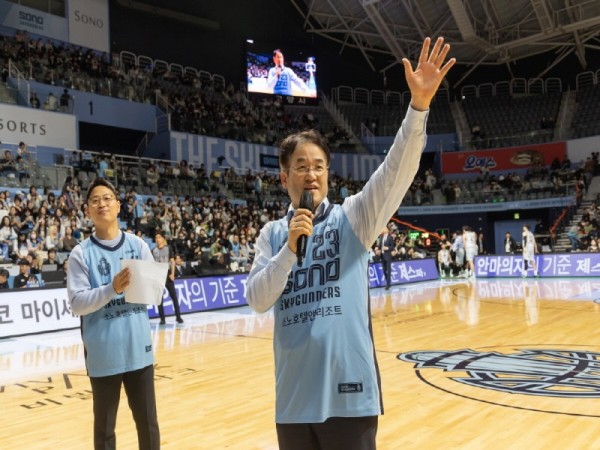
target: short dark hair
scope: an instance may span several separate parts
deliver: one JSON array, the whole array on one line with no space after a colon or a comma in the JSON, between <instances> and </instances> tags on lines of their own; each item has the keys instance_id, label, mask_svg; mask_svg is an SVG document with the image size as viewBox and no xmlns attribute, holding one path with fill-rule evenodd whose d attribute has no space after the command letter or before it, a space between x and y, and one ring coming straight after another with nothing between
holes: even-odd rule
<instances>
[{"instance_id":1,"label":"short dark hair","mask_svg":"<svg viewBox=\"0 0 600 450\"><path fill-rule=\"evenodd\" d=\"M300 145L307 143L313 144L320 148L325 154L327 165L330 166L331 154L326 139L319 131L312 129L294 133L288 136L282 141L280 145L279 162L281 169L285 170L289 168L290 160L293 153Z\"/></svg>"},{"instance_id":2,"label":"short dark hair","mask_svg":"<svg viewBox=\"0 0 600 450\"><path fill-rule=\"evenodd\" d=\"M97 177L90 184L86 194L86 203L88 202L92 191L98 186L102 186L106 187L112 191L118 201L120 198L119 193L113 184L109 181L104 178Z\"/></svg>"}]
</instances>

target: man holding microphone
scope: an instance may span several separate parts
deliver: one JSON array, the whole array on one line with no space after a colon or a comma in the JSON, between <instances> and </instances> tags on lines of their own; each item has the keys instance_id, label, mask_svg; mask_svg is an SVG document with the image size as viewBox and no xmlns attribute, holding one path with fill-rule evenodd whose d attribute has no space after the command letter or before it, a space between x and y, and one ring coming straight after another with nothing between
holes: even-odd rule
<instances>
[{"instance_id":1,"label":"man holding microphone","mask_svg":"<svg viewBox=\"0 0 600 450\"><path fill-rule=\"evenodd\" d=\"M276 67L273 67L269 70L267 80L267 85L269 89L273 89L273 94L292 96L292 84L294 84L303 91L309 92L309 88L303 80L297 76L295 72L290 68L284 66L284 57L282 52L279 48L273 51L273 61Z\"/></svg>"},{"instance_id":2,"label":"man holding microphone","mask_svg":"<svg viewBox=\"0 0 600 450\"><path fill-rule=\"evenodd\" d=\"M256 244L256 256L248 278L247 302L256 312L265 312L274 307L274 341L276 384L276 426L280 450L316 449L374 450L379 416L383 414L382 395L371 327L367 270L369 249L390 218L397 210L417 171L426 136L425 127L430 103L445 75L455 62L453 58L445 62L450 46L439 37L431 50L431 41L428 37L424 42L416 69L404 58L405 75L411 94L411 103L403 123L384 161L359 193L347 198L341 206L327 200L330 153L324 138L317 131L304 131L290 135L282 142L279 157L281 182L291 199L287 217L267 223L262 229ZM312 202L300 201L307 196L312 197ZM299 248L304 248L305 254L297 255ZM300 236L308 236L305 246ZM312 204L312 208L301 207Z\"/></svg>"}]
</instances>

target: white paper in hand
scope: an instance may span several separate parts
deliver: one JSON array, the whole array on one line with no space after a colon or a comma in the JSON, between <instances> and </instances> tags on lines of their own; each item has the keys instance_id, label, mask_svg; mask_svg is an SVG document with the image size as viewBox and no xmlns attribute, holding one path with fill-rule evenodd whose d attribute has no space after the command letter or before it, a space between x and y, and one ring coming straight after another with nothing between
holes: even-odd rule
<instances>
[{"instance_id":1,"label":"white paper in hand","mask_svg":"<svg viewBox=\"0 0 600 450\"><path fill-rule=\"evenodd\" d=\"M132 274L130 283L124 291L125 301L129 303L136 303L154 305L160 305L164 290L169 264L145 260L128 259L130 260L121 260L121 270L125 268L129 268Z\"/></svg>"}]
</instances>

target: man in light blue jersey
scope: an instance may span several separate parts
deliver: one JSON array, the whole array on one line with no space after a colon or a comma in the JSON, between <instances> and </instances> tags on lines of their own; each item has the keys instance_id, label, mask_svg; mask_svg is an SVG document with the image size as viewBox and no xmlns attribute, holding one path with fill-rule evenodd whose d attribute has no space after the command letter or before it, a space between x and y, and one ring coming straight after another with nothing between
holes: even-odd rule
<instances>
[{"instance_id":1,"label":"man in light blue jersey","mask_svg":"<svg viewBox=\"0 0 600 450\"><path fill-rule=\"evenodd\" d=\"M282 143L279 157L280 179L291 200L287 217L267 223L262 229L256 244L256 255L247 283L247 302L258 313L274 308L274 340L276 391L276 424L279 446L281 450L375 450L378 416L383 413L382 396L371 327L367 270L370 246L398 208L418 169L421 153L425 145L425 125L430 103L444 77L456 60L445 60L450 48L440 37L431 50L431 39L424 40L416 70L407 59L403 60L407 82L412 98L406 117L384 161L359 193L346 198L341 206L327 200L330 153L324 138L317 131L303 131L287 137ZM300 207L304 191L312 194L314 209ZM296 256L299 247L306 250L300 262ZM299 236L307 236L307 242L299 244Z\"/></svg>"},{"instance_id":2,"label":"man in light blue jersey","mask_svg":"<svg viewBox=\"0 0 600 450\"><path fill-rule=\"evenodd\" d=\"M116 449L115 427L121 387L124 386L136 425L139 448L153 450L160 448L160 436L157 418L154 382L154 358L147 305L127 302L124 295L125 288L130 284L131 274L129 269L120 269L121 259L135 259L154 260L148 245L138 236L120 230L118 220L120 205L118 192L110 182L102 178L96 178L90 185L87 194L88 213L94 224L95 232L75 247L70 253L67 280L68 297L73 314L81 316L81 332L85 350L85 362L92 389L94 420L94 449Z\"/></svg>"},{"instance_id":3,"label":"man in light blue jersey","mask_svg":"<svg viewBox=\"0 0 600 450\"><path fill-rule=\"evenodd\" d=\"M282 51L278 49L273 51L273 62L276 65L269 70L267 78L267 86L272 89L274 94L291 96L293 93L292 88L292 84L296 85L301 91L309 91L309 88L306 84L291 68L284 65L284 57Z\"/></svg>"}]
</instances>

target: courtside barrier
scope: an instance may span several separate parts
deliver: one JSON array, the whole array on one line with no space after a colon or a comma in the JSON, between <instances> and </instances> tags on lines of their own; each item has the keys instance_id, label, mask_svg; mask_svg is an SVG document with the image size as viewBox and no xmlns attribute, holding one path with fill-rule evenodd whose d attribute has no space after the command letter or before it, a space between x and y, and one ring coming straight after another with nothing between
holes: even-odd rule
<instances>
[{"instance_id":1,"label":"courtside barrier","mask_svg":"<svg viewBox=\"0 0 600 450\"><path fill-rule=\"evenodd\" d=\"M81 325L78 317L73 315L69 306L66 287L55 288L13 289L0 292L0 338L11 337L77 328ZM236 307L246 305L246 273L176 279L175 285L182 314ZM437 279L439 276L436 265L432 258L417 260L392 262L392 285L397 285ZM370 288L386 286L380 262L369 265L368 280ZM167 317L173 314L173 306L171 298L165 289L163 303ZM158 317L158 306L148 306L149 317L153 319Z\"/></svg>"}]
</instances>

